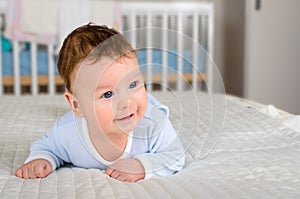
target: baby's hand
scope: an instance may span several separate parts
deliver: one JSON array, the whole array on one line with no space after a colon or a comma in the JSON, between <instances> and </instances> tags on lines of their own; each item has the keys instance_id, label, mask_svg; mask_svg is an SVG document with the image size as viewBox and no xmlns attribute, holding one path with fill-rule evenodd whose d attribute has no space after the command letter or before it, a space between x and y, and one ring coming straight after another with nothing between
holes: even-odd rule
<instances>
[{"instance_id":1,"label":"baby's hand","mask_svg":"<svg viewBox=\"0 0 300 199\"><path fill-rule=\"evenodd\" d=\"M48 161L44 159L37 159L21 166L16 172L16 176L21 178L28 179L43 178L48 176L52 171L52 167L49 161Z\"/></svg>"},{"instance_id":2,"label":"baby's hand","mask_svg":"<svg viewBox=\"0 0 300 199\"><path fill-rule=\"evenodd\" d=\"M106 174L110 176L111 177L124 182L135 182L137 181L145 178L145 171L143 166L139 160L137 159L133 159L127 158L129 159L121 159L117 161L110 166L106 169Z\"/></svg>"}]
</instances>

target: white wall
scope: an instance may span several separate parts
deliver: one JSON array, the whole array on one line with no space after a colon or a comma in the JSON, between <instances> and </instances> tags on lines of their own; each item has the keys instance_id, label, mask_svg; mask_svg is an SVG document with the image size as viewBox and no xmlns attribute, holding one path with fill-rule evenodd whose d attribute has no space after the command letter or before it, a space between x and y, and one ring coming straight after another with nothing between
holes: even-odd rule
<instances>
[{"instance_id":1,"label":"white wall","mask_svg":"<svg viewBox=\"0 0 300 199\"><path fill-rule=\"evenodd\" d=\"M245 97L267 104L272 104L280 108L296 114L300 114L300 38L300 11L299 13L300 4L300 0L282 0L262 1L261 10L255 12L254 7L255 0L248 0L246 6L247 10L246 21L246 40L245 85Z\"/></svg>"},{"instance_id":2,"label":"white wall","mask_svg":"<svg viewBox=\"0 0 300 199\"><path fill-rule=\"evenodd\" d=\"M244 68L244 55L245 23L245 0L225 0L226 2L224 5L224 50L223 49L224 57L224 80L227 93L235 95L242 97L243 95L243 90Z\"/></svg>"}]
</instances>

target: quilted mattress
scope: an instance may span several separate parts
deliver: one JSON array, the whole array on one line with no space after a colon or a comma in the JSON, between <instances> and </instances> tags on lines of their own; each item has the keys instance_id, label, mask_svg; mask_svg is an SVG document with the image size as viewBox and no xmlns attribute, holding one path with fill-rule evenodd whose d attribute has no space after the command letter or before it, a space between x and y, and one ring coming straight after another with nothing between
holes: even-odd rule
<instances>
[{"instance_id":1,"label":"quilted mattress","mask_svg":"<svg viewBox=\"0 0 300 199\"><path fill-rule=\"evenodd\" d=\"M285 127L280 120L271 117L230 98L219 95L212 96L202 93L184 92L153 93L159 100L170 107L170 117L186 150L186 164L183 170L171 176L165 177L155 177L134 183L126 183L115 180L106 175L101 170L76 168L70 165L60 168L44 179L24 180L14 176L16 169L21 166L28 154L30 143L45 133L53 124L56 118L69 110L63 96L51 96L47 95L35 96L0 96L0 198L27 198L31 199L42 198L179 198L300 198L300 134Z\"/></svg>"}]
</instances>

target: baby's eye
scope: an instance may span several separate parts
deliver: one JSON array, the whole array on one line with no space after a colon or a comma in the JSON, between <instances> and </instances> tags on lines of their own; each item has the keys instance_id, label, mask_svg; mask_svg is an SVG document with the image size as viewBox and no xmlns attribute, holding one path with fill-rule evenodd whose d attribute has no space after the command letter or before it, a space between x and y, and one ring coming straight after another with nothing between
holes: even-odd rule
<instances>
[{"instance_id":1,"label":"baby's eye","mask_svg":"<svg viewBox=\"0 0 300 199\"><path fill-rule=\"evenodd\" d=\"M109 92L105 92L101 97L102 98L111 98L113 96L113 92L111 91L107 91Z\"/></svg>"},{"instance_id":2,"label":"baby's eye","mask_svg":"<svg viewBox=\"0 0 300 199\"><path fill-rule=\"evenodd\" d=\"M138 83L139 82L136 81L132 82L129 86L129 88L135 88L137 85Z\"/></svg>"}]
</instances>

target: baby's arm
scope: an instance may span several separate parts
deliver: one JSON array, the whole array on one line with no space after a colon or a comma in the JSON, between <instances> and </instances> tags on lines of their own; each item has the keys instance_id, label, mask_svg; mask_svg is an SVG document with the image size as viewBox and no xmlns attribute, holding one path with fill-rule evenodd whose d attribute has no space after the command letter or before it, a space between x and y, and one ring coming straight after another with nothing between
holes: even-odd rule
<instances>
[{"instance_id":1,"label":"baby's arm","mask_svg":"<svg viewBox=\"0 0 300 199\"><path fill-rule=\"evenodd\" d=\"M128 158L126 159L121 159L117 161L110 166L106 169L106 174L113 178L114 178L121 181L131 182L135 182L137 181L145 178L145 171L143 166L139 160L137 159Z\"/></svg>"},{"instance_id":2,"label":"baby's arm","mask_svg":"<svg viewBox=\"0 0 300 199\"><path fill-rule=\"evenodd\" d=\"M107 168L106 173L113 178L121 181L134 182L146 178L153 176L165 176L170 175L177 171L181 170L184 164L185 160L184 149L171 124L169 120L167 120L165 125L161 132L157 133L150 145L152 149L149 153L140 154L135 156L134 158L122 159L119 160Z\"/></svg>"},{"instance_id":3,"label":"baby's arm","mask_svg":"<svg viewBox=\"0 0 300 199\"><path fill-rule=\"evenodd\" d=\"M145 179L152 176L164 176L171 175L176 172L182 169L184 165L185 161L185 152L183 147L169 119L166 119L166 123L161 129L152 136L149 146L149 153L140 154L133 157L139 159L144 167L146 175Z\"/></svg>"},{"instance_id":4,"label":"baby's arm","mask_svg":"<svg viewBox=\"0 0 300 199\"><path fill-rule=\"evenodd\" d=\"M48 176L52 171L52 167L49 161L48 161L44 159L37 159L21 166L16 172L16 176L21 178L28 179L43 178Z\"/></svg>"},{"instance_id":5,"label":"baby's arm","mask_svg":"<svg viewBox=\"0 0 300 199\"><path fill-rule=\"evenodd\" d=\"M40 139L31 144L30 153L25 162L16 172L16 176L27 179L30 178L41 178L45 177L58 167L59 167L64 163L62 162L68 160L63 156L65 156L63 147L60 140L60 136L55 123L54 127L46 134Z\"/></svg>"}]
</instances>

